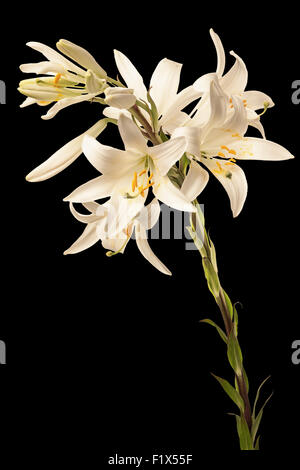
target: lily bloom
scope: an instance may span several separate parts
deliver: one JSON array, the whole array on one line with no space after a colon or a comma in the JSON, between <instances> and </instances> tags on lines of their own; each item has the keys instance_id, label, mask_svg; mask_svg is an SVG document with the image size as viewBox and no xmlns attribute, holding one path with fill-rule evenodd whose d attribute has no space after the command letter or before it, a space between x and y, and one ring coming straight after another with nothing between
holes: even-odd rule
<instances>
[{"instance_id":1,"label":"lily bloom","mask_svg":"<svg viewBox=\"0 0 300 470\"><path fill-rule=\"evenodd\" d=\"M28 97L21 105L22 108L35 103L44 106L55 103L42 118L49 119L53 117L62 109L73 104L93 99L97 95L103 93L107 87L106 78L106 73L102 68L95 60L88 51L66 40L60 40L57 44L58 49L66 55L76 61L80 66L76 65L61 54L49 47L41 43L35 42L26 43L29 47L42 53L48 60L44 62L23 64L20 68L22 72L27 73L44 74L45 76L21 81L18 90Z\"/></svg>"},{"instance_id":2,"label":"lily bloom","mask_svg":"<svg viewBox=\"0 0 300 470\"><path fill-rule=\"evenodd\" d=\"M89 136L84 137L82 147L83 152L89 161L102 175L84 184L67 196L64 200L74 202L88 202L108 197L112 197L118 207L117 214L119 231L125 227L129 218L134 217L143 207L150 187L156 198L175 209L191 212L195 212L195 207L190 201L170 180L167 174L171 167L181 158L187 147L187 143L185 137L172 138L166 142L152 147L148 147L145 139L138 127L132 120L123 114L121 114L118 121L118 128L126 150L120 150L101 144L95 139Z\"/></svg>"},{"instance_id":3,"label":"lily bloom","mask_svg":"<svg viewBox=\"0 0 300 470\"><path fill-rule=\"evenodd\" d=\"M243 102L239 97L234 96L232 100L235 111L228 116L226 108L226 101L217 83L212 81L210 85L210 108L211 112L209 120L203 128L195 127L192 121L190 126L177 128L171 137L185 136L188 143L187 151L191 159L195 159L209 170L221 182L229 197L233 216L236 217L242 209L247 195L247 181L243 170L236 164L236 160L259 160L278 161L294 158L288 150L276 143L261 138L245 137L248 126L247 112ZM201 167L201 171L207 173L205 169ZM204 180L205 176L203 174L200 179Z\"/></svg>"},{"instance_id":4,"label":"lily bloom","mask_svg":"<svg viewBox=\"0 0 300 470\"><path fill-rule=\"evenodd\" d=\"M102 246L108 250L107 255L112 256L118 253L123 253L134 231L138 249L147 260L157 269L161 272L167 275L172 275L168 269L157 257L151 249L147 240L146 230L149 230L156 224L160 214L160 207L157 199L153 199L150 204L142 208L140 213L129 219L127 225L119 231L115 232L115 227L111 231L111 225L115 226L115 213L113 201L109 200L105 204L101 205L95 202L83 203L83 206L91 213L87 215L78 213L70 202L70 210L74 217L81 222L87 225L80 237L73 243L71 247L64 252L65 255L78 253L92 246L100 240L102 241ZM125 203L129 204L129 199Z\"/></svg>"},{"instance_id":5,"label":"lily bloom","mask_svg":"<svg viewBox=\"0 0 300 470\"><path fill-rule=\"evenodd\" d=\"M159 126L163 128L166 132L171 133L173 129L182 125L188 116L182 110L189 104L201 96L200 92L192 86L187 87L179 93L178 92L182 64L170 60L166 58L159 62L153 73L150 83L150 91L151 97L155 103L157 108L159 120ZM147 101L147 89L140 74L128 58L121 52L115 50L114 54L117 67L128 88L133 89L137 99L141 101ZM104 108L104 115L118 120L121 111L115 107ZM149 119L148 113L144 113L145 118Z\"/></svg>"},{"instance_id":6,"label":"lily bloom","mask_svg":"<svg viewBox=\"0 0 300 470\"><path fill-rule=\"evenodd\" d=\"M256 111L260 109L265 109L273 107L274 103L269 96L262 92L254 90L245 91L248 80L248 73L247 68L243 60L231 50L230 54L235 58L235 63L228 72L224 74L226 59L225 52L219 36L211 28L210 33L216 49L217 57L217 66L215 74L208 74L201 77L193 85L203 92L203 97L196 106L197 112L197 125L202 126L210 115L209 97L209 93L204 93L208 91L210 81L217 77L221 88L226 96L227 100L227 108L228 114L233 113L233 106L232 97L237 96L241 99L246 110L248 120L250 125L257 128L265 138L264 130L259 117Z\"/></svg>"}]
</instances>

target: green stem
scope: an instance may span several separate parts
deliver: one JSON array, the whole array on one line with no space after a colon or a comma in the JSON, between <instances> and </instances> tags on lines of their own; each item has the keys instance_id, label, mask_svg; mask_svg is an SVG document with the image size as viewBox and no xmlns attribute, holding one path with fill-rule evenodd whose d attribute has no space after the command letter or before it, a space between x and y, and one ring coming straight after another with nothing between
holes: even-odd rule
<instances>
[{"instance_id":1,"label":"green stem","mask_svg":"<svg viewBox=\"0 0 300 470\"><path fill-rule=\"evenodd\" d=\"M197 201L193 201L198 212L192 215L191 222L191 227L189 227L189 231L197 248L201 255L203 260L203 265L209 289L213 294L222 316L224 324L227 340L228 342L235 328L231 302L221 285L219 278L216 260L215 249L204 227L204 217ZM251 407L249 399L246 378L244 369L240 370L240 367L236 367L235 374L238 390L244 404L244 408L241 414L247 424L250 433L251 435L252 419ZM197 233L197 226L201 228L202 238ZM237 338L237 333L234 333L237 347L240 348Z\"/></svg>"}]
</instances>

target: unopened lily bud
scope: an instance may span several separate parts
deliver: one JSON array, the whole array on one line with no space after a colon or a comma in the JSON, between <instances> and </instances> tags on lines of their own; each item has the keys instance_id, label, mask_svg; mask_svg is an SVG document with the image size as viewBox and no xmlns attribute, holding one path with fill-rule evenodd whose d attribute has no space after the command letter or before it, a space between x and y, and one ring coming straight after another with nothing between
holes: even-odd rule
<instances>
[{"instance_id":1,"label":"unopened lily bud","mask_svg":"<svg viewBox=\"0 0 300 470\"><path fill-rule=\"evenodd\" d=\"M83 48L67 40L61 39L57 44L57 48L64 54L75 61L80 65L87 69L87 70L91 70L95 73L101 78L106 78L107 75L104 69L99 65L91 54Z\"/></svg>"},{"instance_id":2,"label":"unopened lily bud","mask_svg":"<svg viewBox=\"0 0 300 470\"><path fill-rule=\"evenodd\" d=\"M97 77L97 76L92 70L88 70L86 73L86 88L89 94L90 93L100 93L104 91L104 89L108 86L105 79L101 79Z\"/></svg>"},{"instance_id":3,"label":"unopened lily bud","mask_svg":"<svg viewBox=\"0 0 300 470\"><path fill-rule=\"evenodd\" d=\"M136 98L133 94L133 89L124 88L120 87L110 87L105 90L106 97L105 101L109 106L114 107L120 109L128 109L132 107L136 103Z\"/></svg>"}]
</instances>

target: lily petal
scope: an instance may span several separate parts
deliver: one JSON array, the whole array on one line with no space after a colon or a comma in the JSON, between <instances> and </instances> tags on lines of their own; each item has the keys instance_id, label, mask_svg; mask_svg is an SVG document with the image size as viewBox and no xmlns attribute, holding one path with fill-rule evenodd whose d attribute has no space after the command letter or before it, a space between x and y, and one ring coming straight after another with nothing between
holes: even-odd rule
<instances>
[{"instance_id":1,"label":"lily petal","mask_svg":"<svg viewBox=\"0 0 300 470\"><path fill-rule=\"evenodd\" d=\"M201 151L202 131L200 128L196 127L179 127L174 130L172 137L172 140L179 137L185 137L187 144L186 151L191 154L197 157L200 157Z\"/></svg>"},{"instance_id":2,"label":"lily petal","mask_svg":"<svg viewBox=\"0 0 300 470\"><path fill-rule=\"evenodd\" d=\"M212 40L213 40L217 55L217 67L216 72L220 79L221 78L224 72L226 59L225 58L225 54L223 46L220 37L215 33L213 29L210 29L210 33Z\"/></svg>"},{"instance_id":3,"label":"lily petal","mask_svg":"<svg viewBox=\"0 0 300 470\"><path fill-rule=\"evenodd\" d=\"M99 177L97 177L80 186L71 193L71 194L64 198L64 201L75 202L88 202L93 201L110 196L112 193L117 181L106 175L102 175Z\"/></svg>"},{"instance_id":4,"label":"lily petal","mask_svg":"<svg viewBox=\"0 0 300 470\"><path fill-rule=\"evenodd\" d=\"M159 170L162 176L166 175L170 168L179 160L186 150L187 146L187 142L185 137L180 137L171 139L161 144L148 148L148 153L152 158L156 166Z\"/></svg>"},{"instance_id":5,"label":"lily petal","mask_svg":"<svg viewBox=\"0 0 300 470\"><path fill-rule=\"evenodd\" d=\"M248 137L234 143L232 147L236 152L235 159L246 160L261 160L276 161L287 160L295 157L286 149L280 145L271 141L259 138Z\"/></svg>"},{"instance_id":6,"label":"lily petal","mask_svg":"<svg viewBox=\"0 0 300 470\"><path fill-rule=\"evenodd\" d=\"M26 176L26 180L32 182L36 182L45 180L55 175L63 170L76 160L82 152L81 146L84 136L87 134L96 138L107 126L105 119L102 119L84 133L69 142L56 152L49 158L47 160L32 171Z\"/></svg>"},{"instance_id":7,"label":"lily petal","mask_svg":"<svg viewBox=\"0 0 300 470\"><path fill-rule=\"evenodd\" d=\"M94 58L88 51L81 47L67 40L61 39L56 45L58 49L64 54L88 70L88 69L92 70L101 78L106 78L107 75L104 69L98 64Z\"/></svg>"},{"instance_id":8,"label":"lily petal","mask_svg":"<svg viewBox=\"0 0 300 470\"><path fill-rule=\"evenodd\" d=\"M28 42L26 45L35 50L43 54L48 60L52 62L59 63L66 67L66 69L75 73L83 77L84 77L85 71L67 59L62 55L53 49L48 46L38 42Z\"/></svg>"},{"instance_id":9,"label":"lily petal","mask_svg":"<svg viewBox=\"0 0 300 470\"><path fill-rule=\"evenodd\" d=\"M150 83L150 92L151 96L155 103L157 107L159 115L163 115L176 97L179 85L182 64L173 61L166 58L159 62L156 68L153 73Z\"/></svg>"},{"instance_id":10,"label":"lily petal","mask_svg":"<svg viewBox=\"0 0 300 470\"><path fill-rule=\"evenodd\" d=\"M67 107L71 105L90 100L96 95L94 94L85 94L87 95L83 95L75 97L68 98L64 98L59 101L53 106L50 108L46 115L41 116L43 120L48 120L53 118L58 112Z\"/></svg>"},{"instance_id":11,"label":"lily petal","mask_svg":"<svg viewBox=\"0 0 300 470\"><path fill-rule=\"evenodd\" d=\"M99 220L100 218L100 217L94 214L82 214L77 211L74 207L72 203L71 202L69 203L70 211L75 218L79 221L86 224L92 223Z\"/></svg>"},{"instance_id":12,"label":"lily petal","mask_svg":"<svg viewBox=\"0 0 300 470\"><path fill-rule=\"evenodd\" d=\"M134 93L137 98L141 99L146 100L147 96L147 91L143 81L142 77L134 66L128 58L122 53L114 49L114 55L117 67L121 75L126 83L128 87L134 89Z\"/></svg>"},{"instance_id":13,"label":"lily petal","mask_svg":"<svg viewBox=\"0 0 300 470\"><path fill-rule=\"evenodd\" d=\"M248 78L248 72L246 66L244 62L238 55L231 51L230 54L234 56L236 59L235 63L231 69L220 79L220 84L223 90L229 95L233 95L242 93L245 89L247 84Z\"/></svg>"},{"instance_id":14,"label":"lily petal","mask_svg":"<svg viewBox=\"0 0 300 470\"><path fill-rule=\"evenodd\" d=\"M186 177L182 185L181 190L184 195L189 202L195 200L198 195L203 191L207 184L209 179L209 175L207 171L201 167L197 162L191 161L190 168Z\"/></svg>"},{"instance_id":15,"label":"lily petal","mask_svg":"<svg viewBox=\"0 0 300 470\"><path fill-rule=\"evenodd\" d=\"M143 207L140 213L136 218L137 221L147 230L151 229L157 222L159 218L160 214L160 205L157 199L155 197L147 206Z\"/></svg>"},{"instance_id":16,"label":"lily petal","mask_svg":"<svg viewBox=\"0 0 300 470\"><path fill-rule=\"evenodd\" d=\"M64 255L73 254L83 251L94 245L99 239L96 228L97 228L97 222L93 222L95 223L88 224L87 226L80 237L64 252Z\"/></svg>"},{"instance_id":17,"label":"lily petal","mask_svg":"<svg viewBox=\"0 0 300 470\"><path fill-rule=\"evenodd\" d=\"M116 176L120 175L127 171L134 163L134 158L133 160L130 153L123 150L116 149L112 147L104 145L100 143L94 138L87 135L84 138L82 144L82 150L89 162L100 172L107 175Z\"/></svg>"},{"instance_id":18,"label":"lily petal","mask_svg":"<svg viewBox=\"0 0 300 470\"><path fill-rule=\"evenodd\" d=\"M147 154L148 150L145 139L137 126L132 119L127 117L126 115L121 113L118 122L118 128L126 150L134 152L140 152L143 156Z\"/></svg>"},{"instance_id":19,"label":"lily petal","mask_svg":"<svg viewBox=\"0 0 300 470\"><path fill-rule=\"evenodd\" d=\"M175 209L182 211L191 212L195 212L196 210L193 204L189 202L183 193L177 188L173 184L167 176L161 177L160 179L154 175L154 179L157 183L153 187L153 192L157 199L169 206Z\"/></svg>"},{"instance_id":20,"label":"lily petal","mask_svg":"<svg viewBox=\"0 0 300 470\"><path fill-rule=\"evenodd\" d=\"M259 91L252 90L248 91L243 92L243 99L247 100L247 107L254 110L263 109L265 104L265 103L269 103L268 107L270 108L274 106L274 102L273 101L269 96L264 93L263 93Z\"/></svg>"},{"instance_id":21,"label":"lily petal","mask_svg":"<svg viewBox=\"0 0 300 470\"><path fill-rule=\"evenodd\" d=\"M148 242L145 228L141 224L137 223L135 224L136 242L139 250L144 257L148 261L157 269L164 274L168 275L172 275L168 268L161 262L153 252L150 247Z\"/></svg>"},{"instance_id":22,"label":"lily petal","mask_svg":"<svg viewBox=\"0 0 300 470\"><path fill-rule=\"evenodd\" d=\"M229 197L232 211L233 217L237 217L241 211L245 202L247 194L247 181L245 175L243 171L238 165L234 164L229 164L223 160L215 159L203 159L202 162L214 175L220 182L226 191Z\"/></svg>"}]
</instances>

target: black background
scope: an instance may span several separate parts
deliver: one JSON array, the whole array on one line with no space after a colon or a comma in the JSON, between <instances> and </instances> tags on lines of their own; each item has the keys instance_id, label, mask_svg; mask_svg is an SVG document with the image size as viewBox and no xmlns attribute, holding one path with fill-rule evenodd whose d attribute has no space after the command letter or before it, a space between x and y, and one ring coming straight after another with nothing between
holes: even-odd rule
<instances>
[{"instance_id":1,"label":"black background","mask_svg":"<svg viewBox=\"0 0 300 470\"><path fill-rule=\"evenodd\" d=\"M235 408L209 373L232 379L223 343L210 326L198 323L200 319L208 317L220 322L218 310L209 294L203 277L200 256L194 251L185 251L185 240L153 240L151 247L173 273L172 277L163 276L144 260L133 241L128 246L125 254L108 259L100 244L78 255L63 257L62 252L81 234L82 226L73 219L63 198L79 185L97 174L83 156L62 173L43 183L29 184L24 179L26 174L64 144L90 127L101 114L101 105L85 103L68 108L49 121L41 121L42 107L18 108L23 99L16 91L18 81L24 77L18 70L18 64L43 60L38 53L25 47L27 41L39 41L53 47L59 38L68 39L88 49L112 77L117 74L112 51L114 47L128 55L148 83L158 61L164 57L183 63L181 88L189 85L201 75L215 70L216 54L208 32L211 26L220 35L227 53L232 49L244 59L249 71L248 89L259 89L272 97L276 105L263 119L267 137L286 147L297 157L299 152L299 106L292 104L292 82L299 78L299 43L296 20L291 10L265 12L256 6L237 6L221 12L216 5L206 12L195 6L140 6L84 6L67 12L52 5L50 17L47 10L18 13L20 23L11 22L11 34L3 35L1 79L7 84L7 104L0 107L2 138L2 224L3 288L0 338L7 343L7 365L1 367L2 404L8 418L4 435L18 444L22 457L34 461L39 448L47 461L62 448L64 458L80 457L103 465L112 454L149 456L153 453L192 453L198 462L206 452L238 454L239 450L233 417L226 415ZM227 194L213 177L199 199L205 206L206 222L216 246L222 283L232 299L243 304L240 314L240 337L250 384L250 396L253 401L258 384L268 375L272 377L264 393L275 391L261 424L261 446L264 453L293 451L298 441L297 423L299 419L299 367L291 363L292 341L299 339L298 302L298 207L299 163L296 159L284 162L242 162L250 186L245 208L237 219L232 218ZM112 125L103 135L102 142L116 146L121 143ZM233 64L233 58L227 54L227 69Z\"/></svg>"}]
</instances>

